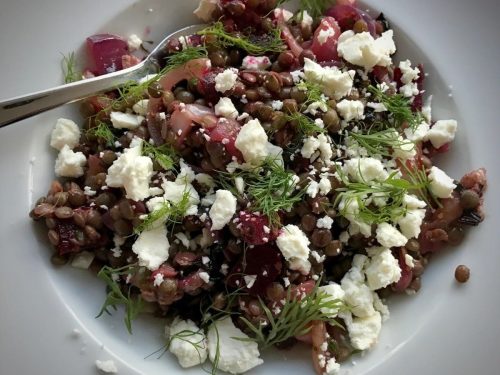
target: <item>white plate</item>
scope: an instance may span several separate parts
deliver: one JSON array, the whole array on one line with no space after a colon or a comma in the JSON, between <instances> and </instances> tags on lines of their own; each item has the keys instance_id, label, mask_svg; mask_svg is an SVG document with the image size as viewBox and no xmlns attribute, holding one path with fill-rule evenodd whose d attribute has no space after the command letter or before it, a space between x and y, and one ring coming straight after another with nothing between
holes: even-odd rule
<instances>
[{"instance_id":1,"label":"white plate","mask_svg":"<svg viewBox=\"0 0 500 375\"><path fill-rule=\"evenodd\" d=\"M384 12L395 28L399 48L398 57L424 62L428 73L427 89L434 94L434 118L454 117L460 120L458 138L449 155L440 162L456 178L472 168L487 167L490 186L486 199L487 220L479 227L471 231L463 245L436 258L426 272L421 292L415 296L403 296L391 301L391 318L384 327L379 345L373 351L345 366L343 371L359 374L384 374L393 373L416 374L497 374L500 368L497 346L500 342L500 325L497 321L500 300L498 271L500 256L498 245L499 199L498 95L500 51L498 41L500 30L498 21L499 7L494 1L422 1L378 0L376 7ZM48 136L56 118L77 115L73 108L64 107L0 130L1 173L0 216L1 229L0 314L0 374L61 374L86 375L96 373L94 360L114 358L122 374L201 374L201 370L182 371L173 357L167 354L160 359L144 357L162 346L161 322L153 320L135 322L135 335L128 337L119 315L94 320L105 293L102 284L89 274L69 267L57 270L49 264L50 251L42 231L27 218L35 197L45 194L52 175L54 152L48 148ZM192 21L190 14L197 1L143 0L108 0L104 3L87 0L47 0L40 2L25 0L3 0L0 12L0 97L4 98L56 85L61 82L60 54L81 48L85 37L99 31L144 36L146 27L152 28L151 39L158 40L160 36ZM285 370L290 374L312 374L307 350L265 355L266 363L251 374L273 374ZM462 263L470 266L472 275L468 284L457 286L453 276L455 266ZM71 335L74 328L83 332L78 338Z\"/></svg>"}]
</instances>

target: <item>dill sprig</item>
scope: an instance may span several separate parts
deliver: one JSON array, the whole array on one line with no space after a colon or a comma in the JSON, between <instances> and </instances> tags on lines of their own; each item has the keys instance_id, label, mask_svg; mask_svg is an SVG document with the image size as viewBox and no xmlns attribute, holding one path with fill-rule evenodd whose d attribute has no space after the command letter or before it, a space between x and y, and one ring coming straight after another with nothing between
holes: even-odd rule
<instances>
[{"instance_id":1,"label":"dill sprig","mask_svg":"<svg viewBox=\"0 0 500 375\"><path fill-rule=\"evenodd\" d=\"M270 52L281 52L284 48L284 44L281 38L281 31L277 28L271 30L265 35L261 37L250 36L241 34L233 34L226 31L222 22L217 22L198 32L199 35L214 35L217 39L217 44L224 48L231 47L236 47L244 50L250 54L255 55L263 55Z\"/></svg>"},{"instance_id":2,"label":"dill sprig","mask_svg":"<svg viewBox=\"0 0 500 375\"><path fill-rule=\"evenodd\" d=\"M103 140L109 147L113 146L117 138L111 129L109 125L102 121L96 121L96 126L90 128L86 131L86 135L95 137Z\"/></svg>"},{"instance_id":3,"label":"dill sprig","mask_svg":"<svg viewBox=\"0 0 500 375\"><path fill-rule=\"evenodd\" d=\"M321 17L329 7L333 5L334 1L332 0L299 0L299 7L297 13L301 13L306 10L313 18ZM279 0L276 6L277 8L291 0Z\"/></svg>"},{"instance_id":4,"label":"dill sprig","mask_svg":"<svg viewBox=\"0 0 500 375\"><path fill-rule=\"evenodd\" d=\"M306 92L306 99L302 105L303 110L304 109L314 102L325 102L325 97L323 94L322 88L319 84L307 81L301 81L295 86L300 90Z\"/></svg>"},{"instance_id":5,"label":"dill sprig","mask_svg":"<svg viewBox=\"0 0 500 375\"><path fill-rule=\"evenodd\" d=\"M136 272L138 267L134 264L114 269L108 266L102 267L97 276L106 282L107 286L110 290L107 295L102 307L96 318L99 318L104 313L111 315L109 308L111 307L116 311L118 305L123 305L125 308L125 314L124 321L129 334L132 334L132 321L136 318L143 308L143 302L140 296L131 296L131 287L128 288L128 292L125 294L122 289L119 281L122 275L128 275Z\"/></svg>"},{"instance_id":6,"label":"dill sprig","mask_svg":"<svg viewBox=\"0 0 500 375\"><path fill-rule=\"evenodd\" d=\"M318 126L312 119L305 115L298 112L291 114L286 116L287 120L294 123L298 132L299 137L302 139L305 137L313 135L319 133L325 133L326 129Z\"/></svg>"},{"instance_id":7,"label":"dill sprig","mask_svg":"<svg viewBox=\"0 0 500 375\"><path fill-rule=\"evenodd\" d=\"M403 163L401 168L402 168L403 175L413 186L412 191L429 206L438 207L442 207L442 205L438 198L433 194L430 188L430 180L424 166L420 168L411 168L406 165L406 163Z\"/></svg>"},{"instance_id":8,"label":"dill sprig","mask_svg":"<svg viewBox=\"0 0 500 375\"><path fill-rule=\"evenodd\" d=\"M74 52L72 52L67 55L63 55L61 63L64 76L64 83L68 83L75 82L81 79L81 74L77 71L76 66L76 60Z\"/></svg>"},{"instance_id":9,"label":"dill sprig","mask_svg":"<svg viewBox=\"0 0 500 375\"><path fill-rule=\"evenodd\" d=\"M203 46L188 46L179 51L174 53L166 58L166 67L167 71L182 66L188 62L195 59L206 57L208 54L207 49Z\"/></svg>"},{"instance_id":10,"label":"dill sprig","mask_svg":"<svg viewBox=\"0 0 500 375\"><path fill-rule=\"evenodd\" d=\"M400 94L389 95L378 88L373 86L369 86L368 91L373 94L375 99L384 104L390 114L390 118L388 119L386 124L383 122L377 122L378 126L387 128L389 127L399 129L404 125L414 128L422 122L423 118L422 114L419 112L413 112L411 108L411 104L409 99Z\"/></svg>"},{"instance_id":11,"label":"dill sprig","mask_svg":"<svg viewBox=\"0 0 500 375\"><path fill-rule=\"evenodd\" d=\"M167 144L156 146L148 142L143 142L142 149L142 155L148 156L157 161L160 166L165 170L169 170L173 168L175 162L178 158L178 155L173 147Z\"/></svg>"},{"instance_id":12,"label":"dill sprig","mask_svg":"<svg viewBox=\"0 0 500 375\"><path fill-rule=\"evenodd\" d=\"M373 223L377 224L382 222L395 221L406 214L406 208L403 203L405 195L411 190L418 190L422 188L421 184L411 182L399 177L397 171L390 174L384 181L358 182L350 182L339 167L336 169L344 186L336 189L338 194L333 204L338 207L341 201L344 207L340 207L340 214L345 217L350 215L354 215L367 223ZM380 205L372 204L374 199L384 199L386 204ZM354 210L349 208L353 203L357 208Z\"/></svg>"},{"instance_id":13,"label":"dill sprig","mask_svg":"<svg viewBox=\"0 0 500 375\"><path fill-rule=\"evenodd\" d=\"M235 194L240 195L235 187L235 177L241 177L245 182L247 195L251 200L251 204L250 208L261 213L267 217L271 226L277 226L280 221L279 212L283 210L286 211L290 210L296 203L300 202L305 192L305 189L296 190L296 183L294 180L294 173L285 170L276 158L267 158L257 167L232 174L222 173L219 180L222 186L230 190Z\"/></svg>"},{"instance_id":14,"label":"dill sprig","mask_svg":"<svg viewBox=\"0 0 500 375\"><path fill-rule=\"evenodd\" d=\"M181 199L178 203L174 204L169 201L166 201L157 209L148 214L138 226L134 228L134 232L138 234L153 227L156 224L160 222L164 222L168 224L179 224L190 206L190 193L186 190L183 194Z\"/></svg>"},{"instance_id":15,"label":"dill sprig","mask_svg":"<svg viewBox=\"0 0 500 375\"><path fill-rule=\"evenodd\" d=\"M400 149L403 147L410 145L414 148L415 146L414 142L407 139L401 139L399 133L393 128L376 131L369 131L364 134L360 132L350 132L349 136L357 142L361 146L366 149L369 154L374 155L379 155L391 157L393 149Z\"/></svg>"},{"instance_id":16,"label":"dill sprig","mask_svg":"<svg viewBox=\"0 0 500 375\"><path fill-rule=\"evenodd\" d=\"M280 313L275 317L264 301L259 297L261 307L265 313L269 324L264 325L260 324L255 324L243 317L239 317L253 333L254 337L247 339L257 342L263 348L269 347L284 341L292 337L299 336L306 334L310 331L312 321L319 321L327 322L331 324L338 324L332 314L334 311L339 312L345 308L341 300L333 299L328 294L318 290L318 284L316 284L315 289L301 299L291 294L291 288L288 288L285 300Z\"/></svg>"}]
</instances>

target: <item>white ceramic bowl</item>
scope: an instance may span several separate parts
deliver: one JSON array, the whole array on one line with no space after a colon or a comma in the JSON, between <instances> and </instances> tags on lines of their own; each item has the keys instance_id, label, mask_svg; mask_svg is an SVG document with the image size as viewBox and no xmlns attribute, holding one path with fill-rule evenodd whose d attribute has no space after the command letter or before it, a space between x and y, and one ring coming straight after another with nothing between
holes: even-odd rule
<instances>
[{"instance_id":1,"label":"white ceramic bowl","mask_svg":"<svg viewBox=\"0 0 500 375\"><path fill-rule=\"evenodd\" d=\"M394 28L399 49L397 59L410 57L413 62L423 62L429 75L425 88L434 95L434 118L458 118L459 132L452 151L439 162L452 176L459 177L470 169L486 166L490 185L486 200L487 219L479 228L472 230L462 245L435 258L423 277L423 289L415 296L401 296L390 301L391 318L384 326L378 347L343 367L343 373L372 374L402 373L407 374L498 374L500 358L497 354L500 334L497 312L500 307L498 269L500 258L498 228L499 217L498 116L497 108L500 52L498 41L500 30L498 21L499 7L495 1L431 0L409 1L385 0L372 3L373 7L384 12ZM202 374L200 369L182 370L172 356L143 358L162 346L162 323L153 319L141 319L134 324L134 336L129 336L123 326L121 314L94 320L104 297L104 286L89 273L68 267L56 270L49 262L50 251L43 232L29 220L28 213L37 197L45 194L53 174L54 152L48 148L48 137L55 120L62 116L79 117L74 107L66 106L0 130L1 175L0 214L1 231L0 312L0 374L16 374L87 375L96 373L94 360L114 359L121 374ZM48 0L37 3L27 0L3 0L0 6L0 99L53 86L61 83L60 54L81 49L85 37L100 31L127 35L135 33L141 36L157 41L168 32L196 21L190 16L197 0L176 1L166 0L108 0L104 3L87 0L74 1ZM298 348L291 352L271 353L264 356L266 364L250 372L254 374L304 374L313 373L307 348ZM467 264L471 269L471 279L466 285L457 285L452 274L457 264ZM77 328L82 334L71 333Z\"/></svg>"}]
</instances>

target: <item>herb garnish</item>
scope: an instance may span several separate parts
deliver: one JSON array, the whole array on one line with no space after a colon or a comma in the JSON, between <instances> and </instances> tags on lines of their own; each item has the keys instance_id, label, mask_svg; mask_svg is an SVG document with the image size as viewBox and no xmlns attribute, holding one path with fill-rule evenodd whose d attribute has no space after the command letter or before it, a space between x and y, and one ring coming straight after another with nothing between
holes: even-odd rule
<instances>
[{"instance_id":1,"label":"herb garnish","mask_svg":"<svg viewBox=\"0 0 500 375\"><path fill-rule=\"evenodd\" d=\"M159 222L165 222L168 224L176 224L180 223L186 212L190 206L190 192L186 190L183 194L181 199L178 203L174 204L167 200L157 209L148 214L143 220L141 224L134 228L134 233L139 234L144 231L150 229Z\"/></svg>"},{"instance_id":2,"label":"herb garnish","mask_svg":"<svg viewBox=\"0 0 500 375\"><path fill-rule=\"evenodd\" d=\"M398 171L391 173L384 181L358 182L350 182L340 168L336 169L344 186L336 189L338 194L335 200L334 205L338 207L342 201L343 207L340 207L340 214L345 217L351 215L355 216L367 223L379 223L392 221L393 222L405 215L406 211L404 204L404 196L411 190L420 190L423 186L419 184L414 184L402 178L398 178ZM384 204L377 205L371 203L376 199L381 199L386 200Z\"/></svg>"},{"instance_id":3,"label":"herb garnish","mask_svg":"<svg viewBox=\"0 0 500 375\"><path fill-rule=\"evenodd\" d=\"M217 39L217 44L224 48L231 47L236 47L244 50L253 55L263 55L272 52L280 52L284 49L284 45L281 39L281 31L277 28L273 29L262 37L257 37L230 33L225 30L222 22L215 22L214 24L198 32L199 35L214 35Z\"/></svg>"},{"instance_id":4,"label":"herb garnish","mask_svg":"<svg viewBox=\"0 0 500 375\"><path fill-rule=\"evenodd\" d=\"M394 128L377 131L369 131L364 134L360 132L350 132L349 136L357 142L361 146L366 149L369 154L374 155L379 155L391 157L393 149L401 149L404 147L406 151L412 150L415 146L414 142L407 139L402 139L399 134ZM412 146L407 150L406 146Z\"/></svg>"},{"instance_id":5,"label":"herb garnish","mask_svg":"<svg viewBox=\"0 0 500 375\"><path fill-rule=\"evenodd\" d=\"M118 305L123 305L125 308L125 314L124 321L128 332L132 335L132 321L136 318L143 308L143 302L140 295L135 296L131 295L131 287L130 285L126 294L122 290L119 280L122 276L136 273L138 266L134 264L114 269L108 266L102 267L97 276L106 282L107 286L110 290L100 311L96 318L99 318L104 312L110 315L109 306L116 310Z\"/></svg>"},{"instance_id":6,"label":"herb garnish","mask_svg":"<svg viewBox=\"0 0 500 375\"><path fill-rule=\"evenodd\" d=\"M345 308L341 300L334 299L326 293L318 290L318 282L313 291L305 296L301 299L296 296L292 295L291 288L288 288L285 300L280 313L275 317L268 306L259 297L260 306L265 313L269 323L265 325L259 324L254 324L244 317L239 317L254 334L255 337L244 339L238 339L245 341L255 341L263 348L269 347L286 340L292 337L304 335L310 331L311 327L310 323L317 321L329 322L331 324L338 324L333 316L334 312L338 312Z\"/></svg>"},{"instance_id":7,"label":"herb garnish","mask_svg":"<svg viewBox=\"0 0 500 375\"><path fill-rule=\"evenodd\" d=\"M411 104L409 99L400 94L396 94L390 95L378 88L370 85L367 89L370 93L374 95L374 99L377 100L385 106L390 114L390 118L385 122L376 122L373 124L383 129L392 128L399 129L404 125L405 125L413 129L423 121L423 115L419 112L413 112L411 108Z\"/></svg>"},{"instance_id":8,"label":"herb garnish","mask_svg":"<svg viewBox=\"0 0 500 375\"><path fill-rule=\"evenodd\" d=\"M178 156L174 148L166 143L158 146L156 146L148 142L144 141L142 145L142 155L148 156L157 161L160 166L165 170L169 170L173 168L174 164L178 157Z\"/></svg>"},{"instance_id":9,"label":"herb garnish","mask_svg":"<svg viewBox=\"0 0 500 375\"><path fill-rule=\"evenodd\" d=\"M403 170L404 178L410 181L413 186L412 190L423 200L430 206L438 207L442 207L442 205L438 198L433 194L430 188L430 181L427 173L424 166L420 167L421 168L415 167L411 168L404 164L403 165Z\"/></svg>"},{"instance_id":10,"label":"herb garnish","mask_svg":"<svg viewBox=\"0 0 500 375\"><path fill-rule=\"evenodd\" d=\"M64 83L70 83L75 82L81 79L81 74L77 72L76 65L76 61L74 52L72 52L67 55L63 55L62 62L61 60L62 66L62 68L64 76Z\"/></svg>"},{"instance_id":11,"label":"herb garnish","mask_svg":"<svg viewBox=\"0 0 500 375\"><path fill-rule=\"evenodd\" d=\"M95 137L103 140L109 147L113 146L115 141L117 138L110 128L109 125L102 121L96 121L96 126L93 127L86 130L86 135Z\"/></svg>"},{"instance_id":12,"label":"herb garnish","mask_svg":"<svg viewBox=\"0 0 500 375\"><path fill-rule=\"evenodd\" d=\"M235 194L240 195L235 187L235 177L241 177L245 182L247 195L251 200L251 208L255 211L257 211L268 217L270 226L276 226L280 223L279 211L283 210L286 211L290 210L296 203L300 202L305 192L305 189L297 190L294 178L294 173L287 171L276 158L267 158L257 167L231 174L226 173L222 173L219 180L222 186L230 190Z\"/></svg>"},{"instance_id":13,"label":"herb garnish","mask_svg":"<svg viewBox=\"0 0 500 375\"><path fill-rule=\"evenodd\" d=\"M297 13L301 13L306 10L313 18L321 17L325 12L334 2L333 0L299 0L299 9ZM276 7L280 7L281 5L290 1L291 0L279 0Z\"/></svg>"},{"instance_id":14,"label":"herb garnish","mask_svg":"<svg viewBox=\"0 0 500 375\"><path fill-rule=\"evenodd\" d=\"M318 126L312 119L305 115L297 112L287 116L287 121L293 122L296 126L296 129L300 138L302 139L305 137L313 135L319 133L325 133L326 129Z\"/></svg>"}]
</instances>

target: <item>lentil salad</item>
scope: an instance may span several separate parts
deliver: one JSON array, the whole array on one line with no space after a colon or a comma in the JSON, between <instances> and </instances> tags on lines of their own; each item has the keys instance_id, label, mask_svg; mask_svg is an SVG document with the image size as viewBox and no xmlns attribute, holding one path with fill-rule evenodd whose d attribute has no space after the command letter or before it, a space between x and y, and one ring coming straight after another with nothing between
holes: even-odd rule
<instances>
[{"instance_id":1,"label":"lentil salad","mask_svg":"<svg viewBox=\"0 0 500 375\"><path fill-rule=\"evenodd\" d=\"M308 25L305 12L290 16L283 10L274 11L253 26L264 35L272 35L265 27L280 28L286 50L253 57L242 46L221 43L219 24L201 36L171 42L169 56L180 56L187 51L201 54L141 87L139 100L135 88L119 94L89 101L94 108L76 145L62 144L55 171L69 179L63 184L54 182L48 195L33 209L34 218L45 218L50 242L58 249L53 262L86 262L119 291L106 302L124 303L131 318L147 304L166 317L180 316L171 327L169 344L172 352L180 341L179 331L195 336L188 339L196 353L204 353L197 343L200 339L214 365L219 361L209 342L214 327L226 328L228 312L237 313L231 324L263 348L270 342L283 348L299 340L312 340L314 365L318 373L333 373L351 352L371 348L388 313L379 299L392 292L418 291L420 277L431 253L461 240L465 226L478 224L482 219L482 195L486 182L483 169L471 172L458 183L446 178L430 159L437 153L445 152L455 133L452 120L431 121L422 103L423 66L414 67L408 62L383 62L393 53L389 42L378 50L380 59L374 64L354 53L356 42L372 47L377 39L390 39L386 22L365 19L352 5L338 3L326 13L334 15ZM297 299L310 298L320 315L278 343L269 339L277 321L283 321ZM231 23L241 10L241 2L224 3L214 11L222 13L223 31L232 35L248 26L245 19ZM149 243L157 249L163 247L168 242L167 256L142 250ZM227 357L218 368L239 373L249 368L234 369ZM196 81L184 78L183 69L191 63L190 73L197 70ZM367 321L378 327L370 336L363 324ZM147 189L142 189L138 178L128 179L132 174L147 181ZM193 360L180 365L202 362L203 355L193 355ZM258 6L254 13L264 15L271 9ZM168 86L173 72L183 78ZM352 18L341 18L347 6ZM248 366L259 364L254 355ZM238 35L237 39L248 40L248 35ZM358 299L362 292L368 301ZM141 164L140 171L130 167ZM255 355L255 345L248 348Z\"/></svg>"}]
</instances>

